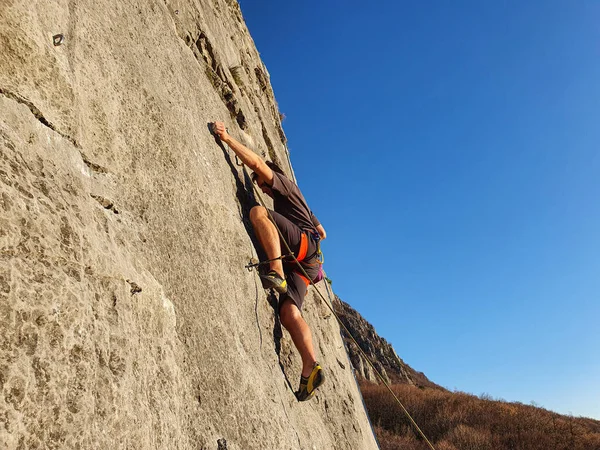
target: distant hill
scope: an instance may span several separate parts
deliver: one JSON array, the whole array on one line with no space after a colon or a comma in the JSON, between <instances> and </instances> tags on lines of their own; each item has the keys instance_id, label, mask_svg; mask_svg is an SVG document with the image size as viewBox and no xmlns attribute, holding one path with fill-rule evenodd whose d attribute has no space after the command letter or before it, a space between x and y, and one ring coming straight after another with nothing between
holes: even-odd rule
<instances>
[{"instance_id":1,"label":"distant hill","mask_svg":"<svg viewBox=\"0 0 600 450\"><path fill-rule=\"evenodd\" d=\"M600 421L561 415L535 406L482 398L459 392L451 392L434 389L420 389L404 384L393 384L392 389L437 450L600 450ZM430 448L414 433L409 422L384 386L361 382L361 391L381 450L426 450Z\"/></svg>"},{"instance_id":2,"label":"distant hill","mask_svg":"<svg viewBox=\"0 0 600 450\"><path fill-rule=\"evenodd\" d=\"M422 372L418 372L405 363L396 353L391 344L377 334L373 326L367 321L354 309L347 303L343 301L338 297L334 296L333 304L336 312L344 324L351 332L356 341L388 383L403 383L419 387L429 387L444 390L443 388L430 381ZM357 377L362 380L379 383L379 379L347 333L342 330L342 335L347 346L348 352Z\"/></svg>"},{"instance_id":3,"label":"distant hill","mask_svg":"<svg viewBox=\"0 0 600 450\"><path fill-rule=\"evenodd\" d=\"M450 392L431 381L422 373L405 364L388 342L377 334L373 326L369 323L355 310L336 296L333 302L334 308L342 321L371 360L416 422L437 450L600 450L600 421L561 415L538 407L488 398L482 398L460 392ZM397 403L380 381L346 332L341 331L381 450L426 450L430 447L419 437Z\"/></svg>"}]
</instances>

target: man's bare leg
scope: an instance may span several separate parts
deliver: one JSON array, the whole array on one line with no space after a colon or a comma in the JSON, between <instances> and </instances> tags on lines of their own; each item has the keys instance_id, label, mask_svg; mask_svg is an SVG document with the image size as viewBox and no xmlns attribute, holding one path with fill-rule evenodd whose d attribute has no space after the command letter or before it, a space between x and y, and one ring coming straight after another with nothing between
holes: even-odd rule
<instances>
[{"instance_id":1,"label":"man's bare leg","mask_svg":"<svg viewBox=\"0 0 600 450\"><path fill-rule=\"evenodd\" d=\"M302 372L302 376L308 377L311 373L316 361L310 328L304 319L295 303L287 298L280 308L280 319L282 324L289 332L295 345L301 356L303 365Z\"/></svg>"},{"instance_id":2,"label":"man's bare leg","mask_svg":"<svg viewBox=\"0 0 600 450\"><path fill-rule=\"evenodd\" d=\"M254 206L250 212L250 219L257 237L263 249L267 255L267 259L277 258L281 256L281 249L280 238L276 228L270 219L266 208L259 206ZM276 272L284 279L284 273L281 259L270 262L270 270L274 270Z\"/></svg>"}]
</instances>

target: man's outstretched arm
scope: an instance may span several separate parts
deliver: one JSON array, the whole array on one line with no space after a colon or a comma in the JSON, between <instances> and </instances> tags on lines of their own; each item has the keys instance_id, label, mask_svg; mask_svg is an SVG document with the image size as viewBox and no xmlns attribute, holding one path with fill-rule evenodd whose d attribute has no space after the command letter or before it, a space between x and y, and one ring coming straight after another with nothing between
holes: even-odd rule
<instances>
[{"instance_id":1,"label":"man's outstretched arm","mask_svg":"<svg viewBox=\"0 0 600 450\"><path fill-rule=\"evenodd\" d=\"M228 145L241 160L241 161L264 180L268 185L272 185L273 181L273 172L259 156L228 134L224 123L217 121L213 123L213 130L219 137L222 141Z\"/></svg>"}]
</instances>

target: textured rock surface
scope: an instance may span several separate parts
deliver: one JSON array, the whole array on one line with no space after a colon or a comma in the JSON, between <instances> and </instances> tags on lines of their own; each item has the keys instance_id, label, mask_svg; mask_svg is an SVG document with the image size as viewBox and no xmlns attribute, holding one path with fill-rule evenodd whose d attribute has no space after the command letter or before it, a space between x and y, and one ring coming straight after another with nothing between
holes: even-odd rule
<instances>
[{"instance_id":1,"label":"textured rock surface","mask_svg":"<svg viewBox=\"0 0 600 450\"><path fill-rule=\"evenodd\" d=\"M358 377L374 383L381 383L380 379L354 343L355 340L363 351L373 363L387 383L403 383L423 387L433 387L439 389L444 389L430 381L422 372L416 371L399 358L392 346L383 338L378 335L373 326L369 323L355 310L336 296L334 296L333 305L336 312L345 326L352 335L353 341L344 329L342 334L348 349L348 353L354 369Z\"/></svg>"},{"instance_id":2,"label":"textured rock surface","mask_svg":"<svg viewBox=\"0 0 600 450\"><path fill-rule=\"evenodd\" d=\"M256 275L243 267L256 254L246 214L254 201L247 176L226 148L220 147L208 131L207 122L225 117L232 133L264 156L277 160L291 174L285 149L285 140L266 69L261 62L235 1L152 1L117 0L32 2L0 0L0 423L0 448L161 449L377 449L334 318L312 292L306 302L305 317L312 327L318 356L328 370L328 381L314 401L298 404L293 396L301 365L287 332L282 332L274 313L275 303L260 286ZM64 33L63 45L53 46L52 36Z\"/></svg>"}]
</instances>

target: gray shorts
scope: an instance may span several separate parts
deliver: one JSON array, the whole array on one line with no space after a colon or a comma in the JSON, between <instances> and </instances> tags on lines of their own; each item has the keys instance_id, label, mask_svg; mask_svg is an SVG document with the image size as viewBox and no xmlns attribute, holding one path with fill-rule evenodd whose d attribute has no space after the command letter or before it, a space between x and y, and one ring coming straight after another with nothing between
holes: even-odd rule
<instances>
[{"instance_id":1,"label":"gray shorts","mask_svg":"<svg viewBox=\"0 0 600 450\"><path fill-rule=\"evenodd\" d=\"M281 295L279 301L279 309L285 300L291 299L300 311L307 291L307 285L301 276L302 272L294 260L288 261L284 259L283 264L285 274L287 282L287 292ZM270 211L272 218L284 237L294 255L298 255L303 234L307 234L308 239L307 258L315 254L317 247L316 243L311 236L285 217L274 211ZM310 280L314 279L319 273L319 266L316 262L315 257L310 260L306 259L300 263L306 272ZM288 250L283 242L281 242L281 248L282 254L287 254Z\"/></svg>"}]
</instances>

